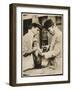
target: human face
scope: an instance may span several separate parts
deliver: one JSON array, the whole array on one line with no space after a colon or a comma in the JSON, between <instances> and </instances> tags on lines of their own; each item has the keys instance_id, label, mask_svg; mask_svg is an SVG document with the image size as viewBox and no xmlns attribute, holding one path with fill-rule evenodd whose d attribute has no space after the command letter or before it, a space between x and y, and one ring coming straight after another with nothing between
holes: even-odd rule
<instances>
[{"instance_id":1,"label":"human face","mask_svg":"<svg viewBox=\"0 0 72 90\"><path fill-rule=\"evenodd\" d=\"M33 27L32 30L32 31L35 35L38 34L39 34L39 30L41 30L37 27Z\"/></svg>"},{"instance_id":2,"label":"human face","mask_svg":"<svg viewBox=\"0 0 72 90\"><path fill-rule=\"evenodd\" d=\"M48 28L48 32L52 35L54 35L55 34L54 27L52 26Z\"/></svg>"}]
</instances>

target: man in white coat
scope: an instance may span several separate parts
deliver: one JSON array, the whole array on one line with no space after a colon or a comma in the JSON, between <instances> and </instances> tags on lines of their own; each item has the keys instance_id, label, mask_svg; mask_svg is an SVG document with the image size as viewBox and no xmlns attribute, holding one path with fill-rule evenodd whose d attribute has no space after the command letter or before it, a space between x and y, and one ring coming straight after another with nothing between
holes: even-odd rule
<instances>
[{"instance_id":1,"label":"man in white coat","mask_svg":"<svg viewBox=\"0 0 72 90\"><path fill-rule=\"evenodd\" d=\"M45 29L49 31L48 32L52 35L52 38L49 51L45 53L43 53L43 54L46 60L47 58L48 62L48 66L49 64L55 68L56 64L58 65L63 64L58 62L62 62L62 33L57 27L57 25L56 27L51 19L48 20L44 23L44 25Z\"/></svg>"},{"instance_id":2,"label":"man in white coat","mask_svg":"<svg viewBox=\"0 0 72 90\"><path fill-rule=\"evenodd\" d=\"M32 47L33 42L35 38L38 40L39 31L41 28L41 26L36 22L38 21L36 21L32 23L32 28L28 29L28 33L23 36L22 41L22 72L26 71L26 70L34 68L34 66L33 53L39 48L35 47Z\"/></svg>"}]
</instances>

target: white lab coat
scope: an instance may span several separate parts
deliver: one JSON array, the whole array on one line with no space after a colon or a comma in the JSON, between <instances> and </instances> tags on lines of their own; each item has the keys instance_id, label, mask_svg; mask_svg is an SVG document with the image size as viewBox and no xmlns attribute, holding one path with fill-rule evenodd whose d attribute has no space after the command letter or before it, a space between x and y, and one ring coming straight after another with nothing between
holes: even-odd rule
<instances>
[{"instance_id":1,"label":"white lab coat","mask_svg":"<svg viewBox=\"0 0 72 90\"><path fill-rule=\"evenodd\" d=\"M26 70L27 69L35 67L34 66L33 58L32 54L27 56L28 57L25 57L23 56L25 53L27 51L31 49L32 49L33 36L33 33L30 31L29 30L27 34L23 36L22 40L22 71Z\"/></svg>"},{"instance_id":2,"label":"white lab coat","mask_svg":"<svg viewBox=\"0 0 72 90\"><path fill-rule=\"evenodd\" d=\"M46 52L45 55L45 59L50 60L48 59L55 56L55 60L58 64L59 66L59 61L61 64L62 60L62 32L56 27L54 27L55 33L52 37L51 43L50 46L50 51Z\"/></svg>"},{"instance_id":3,"label":"white lab coat","mask_svg":"<svg viewBox=\"0 0 72 90\"><path fill-rule=\"evenodd\" d=\"M55 34L52 38L51 44L50 47L50 51L52 51L53 56L56 56L61 57L62 55L62 32L56 27L53 29L55 30Z\"/></svg>"}]
</instances>

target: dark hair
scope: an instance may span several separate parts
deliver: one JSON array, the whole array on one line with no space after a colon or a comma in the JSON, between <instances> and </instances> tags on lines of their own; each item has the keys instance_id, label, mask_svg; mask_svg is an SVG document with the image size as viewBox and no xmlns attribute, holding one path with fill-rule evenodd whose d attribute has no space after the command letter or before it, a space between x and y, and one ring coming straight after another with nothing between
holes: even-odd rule
<instances>
[{"instance_id":1,"label":"dark hair","mask_svg":"<svg viewBox=\"0 0 72 90\"><path fill-rule=\"evenodd\" d=\"M50 19L48 20L44 23L44 28L48 29L50 27L54 25L54 22Z\"/></svg>"},{"instance_id":2,"label":"dark hair","mask_svg":"<svg viewBox=\"0 0 72 90\"><path fill-rule=\"evenodd\" d=\"M32 26L36 28L37 27L40 29L42 29L42 26L41 25L36 23L32 23Z\"/></svg>"}]
</instances>

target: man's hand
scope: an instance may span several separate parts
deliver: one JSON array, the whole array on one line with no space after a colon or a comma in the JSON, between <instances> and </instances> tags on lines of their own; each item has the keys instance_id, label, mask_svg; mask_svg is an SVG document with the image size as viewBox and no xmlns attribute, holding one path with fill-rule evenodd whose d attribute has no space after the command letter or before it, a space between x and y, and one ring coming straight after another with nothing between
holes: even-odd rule
<instances>
[{"instance_id":1,"label":"man's hand","mask_svg":"<svg viewBox=\"0 0 72 90\"><path fill-rule=\"evenodd\" d=\"M54 57L52 56L52 52L50 51L48 52L42 53L42 54L46 60L47 59Z\"/></svg>"}]
</instances>

